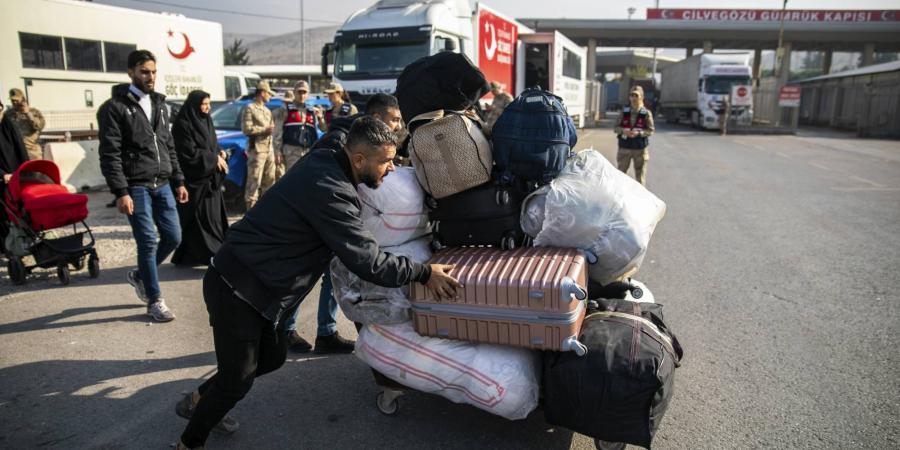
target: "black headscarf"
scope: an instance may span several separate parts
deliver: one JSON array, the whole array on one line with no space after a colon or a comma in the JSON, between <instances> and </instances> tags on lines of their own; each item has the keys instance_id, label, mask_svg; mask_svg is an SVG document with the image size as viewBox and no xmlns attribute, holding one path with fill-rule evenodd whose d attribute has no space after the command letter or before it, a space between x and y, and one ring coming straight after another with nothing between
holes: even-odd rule
<instances>
[{"instance_id":1,"label":"black headscarf","mask_svg":"<svg viewBox=\"0 0 900 450\"><path fill-rule=\"evenodd\" d=\"M13 173L19 166L28 160L28 156L21 136L11 120L5 119L0 124L0 176ZM0 188L3 184L2 178L0 178Z\"/></svg>"},{"instance_id":2,"label":"black headscarf","mask_svg":"<svg viewBox=\"0 0 900 450\"><path fill-rule=\"evenodd\" d=\"M196 182L215 175L218 155L218 145L213 122L209 114L201 112L200 107L204 99L211 97L208 93L198 90L191 91L173 122L173 133L180 164L189 182Z\"/></svg>"}]
</instances>

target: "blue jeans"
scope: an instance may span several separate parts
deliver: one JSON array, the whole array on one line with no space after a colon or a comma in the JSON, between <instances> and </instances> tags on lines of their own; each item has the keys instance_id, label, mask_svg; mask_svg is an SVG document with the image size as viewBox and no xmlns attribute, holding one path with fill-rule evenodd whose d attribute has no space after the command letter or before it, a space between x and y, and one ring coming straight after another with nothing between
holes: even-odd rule
<instances>
[{"instance_id":1,"label":"blue jeans","mask_svg":"<svg viewBox=\"0 0 900 450\"><path fill-rule=\"evenodd\" d=\"M129 192L134 204L133 214L128 217L137 246L138 274L144 286L147 297L152 304L161 298L157 268L179 245L181 238L181 230L174 195L172 189L168 184L155 189L140 186L128 187Z\"/></svg>"},{"instance_id":2,"label":"blue jeans","mask_svg":"<svg viewBox=\"0 0 900 450\"><path fill-rule=\"evenodd\" d=\"M338 306L332 292L333 288L330 274L330 270L327 269L323 275L319 298L317 317L317 336L328 336L332 335L337 331L336 322L336 317ZM296 330L296 319L299 312L299 306L296 312L285 321L285 329L289 332Z\"/></svg>"}]
</instances>

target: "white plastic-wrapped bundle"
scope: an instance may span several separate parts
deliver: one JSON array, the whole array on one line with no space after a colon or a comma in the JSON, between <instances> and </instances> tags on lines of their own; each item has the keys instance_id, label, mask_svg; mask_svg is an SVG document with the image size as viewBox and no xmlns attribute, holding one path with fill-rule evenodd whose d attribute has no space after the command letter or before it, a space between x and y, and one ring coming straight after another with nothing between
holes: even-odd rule
<instances>
[{"instance_id":1,"label":"white plastic-wrapped bundle","mask_svg":"<svg viewBox=\"0 0 900 450\"><path fill-rule=\"evenodd\" d=\"M373 233L380 246L392 246L399 245L429 234L430 230L424 199L424 193L416 178L414 169L407 167L398 167L394 172L385 177L381 185L375 190L360 184L357 189L361 204L361 214L365 227Z\"/></svg>"},{"instance_id":2,"label":"white plastic-wrapped bundle","mask_svg":"<svg viewBox=\"0 0 900 450\"><path fill-rule=\"evenodd\" d=\"M344 314L349 320L365 324L397 324L410 320L409 312L410 304L408 297L409 287L392 288L384 287L362 280L348 269L338 258L333 258L331 265L331 275L333 286L333 294ZM381 250L392 254L405 256L416 262L423 263L431 257L430 241L426 238L422 238L401 245L390 247L382 247Z\"/></svg>"},{"instance_id":3,"label":"white plastic-wrapped bundle","mask_svg":"<svg viewBox=\"0 0 900 450\"><path fill-rule=\"evenodd\" d=\"M533 237L535 246L573 247L587 251L598 259L589 266L589 277L602 284L620 279L633 273L639 268L647 249L653 231L666 212L666 204L640 184L616 168L599 153L591 149L582 151L568 161L558 177L526 198L521 215L521 224L524 231Z\"/></svg>"},{"instance_id":4,"label":"white plastic-wrapped bundle","mask_svg":"<svg viewBox=\"0 0 900 450\"><path fill-rule=\"evenodd\" d=\"M413 329L411 323L390 326L366 326L361 331L355 347L357 357L374 369L395 381L416 390L440 395L454 402L469 404L491 413L511 420L524 419L538 404L540 380L539 352L527 349L419 336Z\"/></svg>"}]
</instances>

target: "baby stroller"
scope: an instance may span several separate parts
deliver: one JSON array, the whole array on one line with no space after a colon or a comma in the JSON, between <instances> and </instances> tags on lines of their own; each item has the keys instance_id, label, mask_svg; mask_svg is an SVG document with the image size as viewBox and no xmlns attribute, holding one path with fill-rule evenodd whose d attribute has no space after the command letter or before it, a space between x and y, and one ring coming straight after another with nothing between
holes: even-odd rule
<instances>
[{"instance_id":1,"label":"baby stroller","mask_svg":"<svg viewBox=\"0 0 900 450\"><path fill-rule=\"evenodd\" d=\"M76 270L83 270L86 261L90 276L96 279L99 275L99 259L94 248L95 241L90 229L84 221L88 214L87 195L69 193L61 183L59 170L54 162L47 160L26 161L13 174L3 195L3 205L10 223L10 231L5 241L9 277L14 284L24 284L27 274L38 268L49 268L56 267L59 280L64 286L70 283L70 265ZM24 265L23 257L33 255L36 264L29 266ZM78 223L84 230L79 230ZM69 233L68 224L72 227Z\"/></svg>"}]
</instances>

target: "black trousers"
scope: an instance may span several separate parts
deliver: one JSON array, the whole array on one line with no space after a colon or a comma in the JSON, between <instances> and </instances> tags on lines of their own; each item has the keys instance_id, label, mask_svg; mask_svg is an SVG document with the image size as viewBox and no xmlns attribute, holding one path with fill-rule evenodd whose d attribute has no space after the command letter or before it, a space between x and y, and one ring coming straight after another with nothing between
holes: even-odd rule
<instances>
[{"instance_id":1,"label":"black trousers","mask_svg":"<svg viewBox=\"0 0 900 450\"><path fill-rule=\"evenodd\" d=\"M266 319L248 304L236 296L211 266L203 279L203 293L213 331L218 371L198 388L201 399L180 439L189 448L203 446L212 428L250 391L255 378L280 368L285 363L288 340L284 328L275 329L273 323Z\"/></svg>"}]
</instances>

